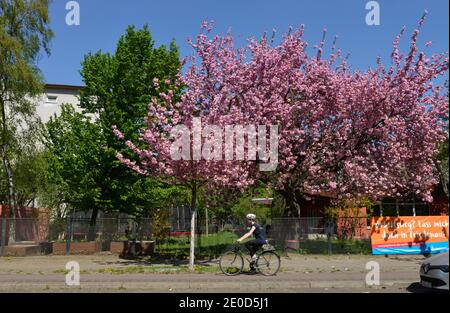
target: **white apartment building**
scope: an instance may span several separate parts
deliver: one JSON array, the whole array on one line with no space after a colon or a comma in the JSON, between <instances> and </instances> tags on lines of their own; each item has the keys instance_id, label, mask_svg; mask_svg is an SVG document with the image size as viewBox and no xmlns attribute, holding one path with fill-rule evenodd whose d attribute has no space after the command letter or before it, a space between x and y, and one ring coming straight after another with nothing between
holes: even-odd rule
<instances>
[{"instance_id":1,"label":"white apartment building","mask_svg":"<svg viewBox=\"0 0 450 313\"><path fill-rule=\"evenodd\" d=\"M72 104L78 111L82 111L79 108L79 97L80 91L85 87L81 86L68 85L52 84L45 84L44 94L40 97L39 102L36 108L37 113L40 117L43 123L45 123L55 114L60 114L62 104Z\"/></svg>"}]
</instances>

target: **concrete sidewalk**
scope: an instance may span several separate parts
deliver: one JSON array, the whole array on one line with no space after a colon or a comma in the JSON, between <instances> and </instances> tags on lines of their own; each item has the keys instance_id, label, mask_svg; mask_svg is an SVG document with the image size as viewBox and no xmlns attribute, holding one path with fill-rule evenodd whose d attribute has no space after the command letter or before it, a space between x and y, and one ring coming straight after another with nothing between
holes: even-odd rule
<instances>
[{"instance_id":1,"label":"concrete sidewalk","mask_svg":"<svg viewBox=\"0 0 450 313\"><path fill-rule=\"evenodd\" d=\"M229 277L219 274L131 274L121 275L93 274L81 275L80 286L70 287L65 285L65 274L39 275L12 275L4 274L0 275L0 292L23 291L96 291L110 292L125 291L150 292L154 291L163 292L192 292L196 291L207 292L213 292L226 290L236 292L275 292L281 290L287 290L293 292L308 289L370 289L374 290L388 287L399 288L406 288L417 281L417 276L410 273L403 273L381 277L380 286L367 286L365 282L365 275L355 273L297 274L291 274L281 273L273 277L266 277L258 275L249 275L245 273L239 276Z\"/></svg>"},{"instance_id":2,"label":"concrete sidewalk","mask_svg":"<svg viewBox=\"0 0 450 313\"><path fill-rule=\"evenodd\" d=\"M18 258L0 258L0 292L56 292L60 291L77 292L314 292L318 290L352 290L356 292L387 290L405 292L407 287L419 280L418 269L424 257L420 256L383 257L375 256L304 256L296 255L289 258L282 258L282 270L275 277L267 277L260 275L251 275L244 273L238 276L230 277L221 274L217 266L217 260L200 262L199 268L208 272L187 273L185 264L152 264L146 261L121 260L111 255L97 255L95 256L53 256ZM69 287L65 283L65 264L70 261L79 261L81 271L80 286ZM380 286L366 286L366 277L368 271L365 264L370 261L376 261L380 266ZM161 268L162 272L146 272Z\"/></svg>"}]
</instances>

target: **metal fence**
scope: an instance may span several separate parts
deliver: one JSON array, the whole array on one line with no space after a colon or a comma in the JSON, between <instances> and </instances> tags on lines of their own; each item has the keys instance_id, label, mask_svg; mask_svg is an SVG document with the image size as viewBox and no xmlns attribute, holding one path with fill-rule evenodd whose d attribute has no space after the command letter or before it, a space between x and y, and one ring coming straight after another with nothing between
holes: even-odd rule
<instances>
[{"instance_id":1,"label":"metal fence","mask_svg":"<svg viewBox=\"0 0 450 313\"><path fill-rule=\"evenodd\" d=\"M284 251L304 253L332 254L335 253L370 253L370 238L371 230L369 218L364 217L343 217L337 218L315 217L304 217L300 218L277 218L273 219L267 236L271 239L275 246Z\"/></svg>"},{"instance_id":2,"label":"metal fence","mask_svg":"<svg viewBox=\"0 0 450 313\"><path fill-rule=\"evenodd\" d=\"M60 240L64 237L67 243L67 252L70 253L70 249L71 243L93 241L100 242L102 251L110 251L111 243L151 241L155 243L156 251L160 254L180 257L184 256L188 256L190 247L190 218L177 219L169 218L168 220L158 221L148 218L142 218L137 220L128 218L103 218L97 219L96 224L92 226L89 218L69 217L65 226L61 225L53 228L50 232L50 240ZM219 222L214 220L196 219L196 244L197 254L205 256L218 256L231 244L247 230L243 225L233 220Z\"/></svg>"},{"instance_id":3,"label":"metal fence","mask_svg":"<svg viewBox=\"0 0 450 313\"><path fill-rule=\"evenodd\" d=\"M141 240L152 235L152 221L149 219L143 219L137 222L127 218L99 218L92 226L89 218L74 218L68 217L65 232L68 232L64 237L74 241L100 240L104 239L119 240L123 237L123 239L128 236L135 236L135 240Z\"/></svg>"},{"instance_id":4,"label":"metal fence","mask_svg":"<svg viewBox=\"0 0 450 313\"><path fill-rule=\"evenodd\" d=\"M67 244L67 252L70 253L71 243L96 241L100 243L101 251L109 251L112 242L136 241L154 241L157 253L181 256L187 256L189 252L190 234L190 217L186 215L171 217L167 220L159 221L149 218L133 219L126 217L102 217L97 219L95 224L91 224L90 218L79 215L71 216L63 220L53 221L45 225L37 219L16 219L4 218L0 219L0 243L2 247L11 243L13 238L15 243L20 242L59 242ZM323 217L307 217L305 218L273 218L268 225L262 225L266 232L266 236L280 251L285 252L288 247L291 252L308 253L356 253L367 252L370 247L368 240L370 233L370 224L367 218L348 218L330 219ZM198 219L196 226L196 245L198 254L208 256L217 256L228 246L245 233L248 229L241 220L230 219L225 221ZM343 240L358 239L359 243L352 242L351 246Z\"/></svg>"}]
</instances>

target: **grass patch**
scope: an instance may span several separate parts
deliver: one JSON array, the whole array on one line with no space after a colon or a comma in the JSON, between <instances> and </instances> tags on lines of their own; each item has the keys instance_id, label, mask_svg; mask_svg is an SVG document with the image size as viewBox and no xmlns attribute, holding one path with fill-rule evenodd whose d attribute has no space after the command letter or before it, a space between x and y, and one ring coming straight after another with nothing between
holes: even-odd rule
<instances>
[{"instance_id":1,"label":"grass patch","mask_svg":"<svg viewBox=\"0 0 450 313\"><path fill-rule=\"evenodd\" d=\"M353 254L370 255L372 252L370 240L353 240L349 239L345 240L341 239L333 239L331 242L331 254ZM328 254L329 244L327 239L312 239L310 240L302 240L300 243L300 248L298 251L290 250L287 252L290 254L309 254L326 255ZM312 258L316 259L319 257L315 256ZM279 254L283 254L282 249Z\"/></svg>"},{"instance_id":2,"label":"grass patch","mask_svg":"<svg viewBox=\"0 0 450 313\"><path fill-rule=\"evenodd\" d=\"M187 268L178 267L170 266L130 266L122 268L106 268L97 270L98 273L105 274L117 275L132 274L137 274L158 273L163 273L168 274L173 273L186 272Z\"/></svg>"},{"instance_id":3,"label":"grass patch","mask_svg":"<svg viewBox=\"0 0 450 313\"><path fill-rule=\"evenodd\" d=\"M233 243L238 239L238 235L230 232L220 232L215 234L196 236L196 257L200 258L205 258L218 257ZM181 258L185 258L189 255L190 243L190 236L183 236L181 237L171 237L157 244L156 249L157 253L163 256Z\"/></svg>"},{"instance_id":4,"label":"grass patch","mask_svg":"<svg viewBox=\"0 0 450 313\"><path fill-rule=\"evenodd\" d=\"M195 268L195 272L200 273L218 273L220 270L221 269L217 266L204 266L196 265Z\"/></svg>"},{"instance_id":5,"label":"grass patch","mask_svg":"<svg viewBox=\"0 0 450 313\"><path fill-rule=\"evenodd\" d=\"M72 270L62 269L56 269L58 270L54 270L53 273L58 274L64 274L66 275L70 273L71 271ZM89 274L89 271L85 270L80 270L80 274ZM40 271L39 270L39 274L43 275L44 274Z\"/></svg>"},{"instance_id":6,"label":"grass patch","mask_svg":"<svg viewBox=\"0 0 450 313\"><path fill-rule=\"evenodd\" d=\"M161 274L167 274L186 273L190 271L187 265L175 266L171 266L154 265L150 266L129 266L121 268L105 268L95 271L101 274L121 275L128 274L152 274L156 273ZM219 271L218 266L210 266L196 265L194 268L194 272L199 273L215 273Z\"/></svg>"},{"instance_id":7,"label":"grass patch","mask_svg":"<svg viewBox=\"0 0 450 313\"><path fill-rule=\"evenodd\" d=\"M340 269L335 268L331 270L331 273L338 272L340 272Z\"/></svg>"}]
</instances>

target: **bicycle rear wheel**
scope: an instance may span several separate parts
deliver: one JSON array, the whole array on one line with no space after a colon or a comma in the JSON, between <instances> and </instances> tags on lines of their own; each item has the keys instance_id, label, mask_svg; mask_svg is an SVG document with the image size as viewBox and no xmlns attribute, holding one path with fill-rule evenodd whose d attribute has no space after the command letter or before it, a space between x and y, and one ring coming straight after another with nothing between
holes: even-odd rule
<instances>
[{"instance_id":1,"label":"bicycle rear wheel","mask_svg":"<svg viewBox=\"0 0 450 313\"><path fill-rule=\"evenodd\" d=\"M220 257L219 265L221 270L224 274L228 276L232 276L240 274L242 272L244 265L244 261L241 255L233 251L229 251L225 253Z\"/></svg>"},{"instance_id":2,"label":"bicycle rear wheel","mask_svg":"<svg viewBox=\"0 0 450 313\"><path fill-rule=\"evenodd\" d=\"M266 251L259 255L259 256L256 263L257 268L260 273L266 276L271 276L276 275L280 268L280 265L281 261L279 255L272 251Z\"/></svg>"}]
</instances>

